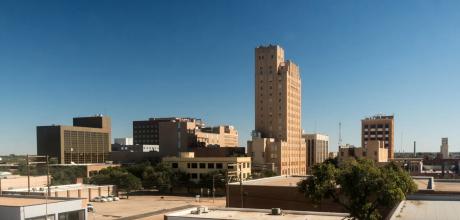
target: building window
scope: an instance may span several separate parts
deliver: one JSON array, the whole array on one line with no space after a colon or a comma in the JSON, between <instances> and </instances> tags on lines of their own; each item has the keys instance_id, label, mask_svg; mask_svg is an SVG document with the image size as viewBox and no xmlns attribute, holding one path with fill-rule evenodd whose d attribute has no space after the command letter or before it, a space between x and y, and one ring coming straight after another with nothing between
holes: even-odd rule
<instances>
[{"instance_id":1,"label":"building window","mask_svg":"<svg viewBox=\"0 0 460 220\"><path fill-rule=\"evenodd\" d=\"M187 168L191 168L191 164L189 163L187 163Z\"/></svg>"},{"instance_id":2,"label":"building window","mask_svg":"<svg viewBox=\"0 0 460 220\"><path fill-rule=\"evenodd\" d=\"M191 163L191 168L196 169L198 167L197 164L198 163Z\"/></svg>"},{"instance_id":3,"label":"building window","mask_svg":"<svg viewBox=\"0 0 460 220\"><path fill-rule=\"evenodd\" d=\"M221 163L216 163L216 168L219 169L223 169L223 164Z\"/></svg>"},{"instance_id":4,"label":"building window","mask_svg":"<svg viewBox=\"0 0 460 220\"><path fill-rule=\"evenodd\" d=\"M172 163L172 168L178 168L178 163Z\"/></svg>"},{"instance_id":5,"label":"building window","mask_svg":"<svg viewBox=\"0 0 460 220\"><path fill-rule=\"evenodd\" d=\"M208 163L208 169L214 169L215 165L214 167L214 163Z\"/></svg>"},{"instance_id":6,"label":"building window","mask_svg":"<svg viewBox=\"0 0 460 220\"><path fill-rule=\"evenodd\" d=\"M197 179L198 177L197 173L192 173L191 175L191 179Z\"/></svg>"},{"instance_id":7,"label":"building window","mask_svg":"<svg viewBox=\"0 0 460 220\"><path fill-rule=\"evenodd\" d=\"M206 164L204 163L200 163L199 165L200 169L205 169L206 168Z\"/></svg>"},{"instance_id":8,"label":"building window","mask_svg":"<svg viewBox=\"0 0 460 220\"><path fill-rule=\"evenodd\" d=\"M80 211L75 211L63 213L59 213L58 218L60 220L84 220L85 218L85 210L78 210Z\"/></svg>"}]
</instances>

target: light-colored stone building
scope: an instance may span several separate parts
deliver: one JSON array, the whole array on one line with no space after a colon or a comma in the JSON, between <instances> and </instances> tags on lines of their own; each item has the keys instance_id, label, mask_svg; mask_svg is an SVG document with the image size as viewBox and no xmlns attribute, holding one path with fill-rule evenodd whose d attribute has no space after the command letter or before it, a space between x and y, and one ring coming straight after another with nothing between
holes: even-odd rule
<instances>
[{"instance_id":1,"label":"light-colored stone building","mask_svg":"<svg viewBox=\"0 0 460 220\"><path fill-rule=\"evenodd\" d=\"M443 159L448 159L449 157L449 153L448 138L442 138L441 151L442 160Z\"/></svg>"},{"instance_id":2,"label":"light-colored stone building","mask_svg":"<svg viewBox=\"0 0 460 220\"><path fill-rule=\"evenodd\" d=\"M385 115L374 115L376 116L369 117L362 120L362 140L361 144L365 149L370 141L381 141L384 143L384 147L388 150L388 157L393 160L394 156L394 116L392 115L389 116Z\"/></svg>"},{"instance_id":3,"label":"light-colored stone building","mask_svg":"<svg viewBox=\"0 0 460 220\"><path fill-rule=\"evenodd\" d=\"M238 133L236 129L232 126L228 125L220 125L222 126L197 128L194 133L198 142L205 143L207 147L211 146L228 147L236 147L239 145L238 140Z\"/></svg>"},{"instance_id":4,"label":"light-colored stone building","mask_svg":"<svg viewBox=\"0 0 460 220\"><path fill-rule=\"evenodd\" d=\"M388 162L389 160L388 154L388 150L385 146L384 142L380 141L369 141L367 147L363 147L343 146L339 147L339 153L338 157L339 159L339 163L342 163L348 160L353 159L359 159L363 158L372 160L377 163L379 163Z\"/></svg>"},{"instance_id":5,"label":"light-colored stone building","mask_svg":"<svg viewBox=\"0 0 460 220\"><path fill-rule=\"evenodd\" d=\"M301 79L298 66L291 61L284 59L284 50L279 46L268 45L255 48L255 129L252 135L252 140L248 142L248 152L253 159L253 165L260 167L273 167L275 172L280 175L306 175L306 148L304 140L302 139L301 118Z\"/></svg>"},{"instance_id":6,"label":"light-colored stone building","mask_svg":"<svg viewBox=\"0 0 460 220\"><path fill-rule=\"evenodd\" d=\"M238 132L232 125L224 125L213 127L206 127L201 119L189 118L182 118L172 117L170 118L150 118L149 120L133 122L133 129L134 145L159 145L159 151L162 156L177 156L181 152L190 151L194 148L205 147L238 147Z\"/></svg>"},{"instance_id":7,"label":"light-colored stone building","mask_svg":"<svg viewBox=\"0 0 460 220\"><path fill-rule=\"evenodd\" d=\"M227 170L234 173L235 177L239 178L240 177L244 180L250 178L251 174L251 157L195 157L194 152L181 152L179 157L164 157L162 161L170 166L174 170L179 170L188 174L191 180L197 182L200 180L203 175L215 171L223 170Z\"/></svg>"},{"instance_id":8,"label":"light-colored stone building","mask_svg":"<svg viewBox=\"0 0 460 220\"><path fill-rule=\"evenodd\" d=\"M314 165L314 164L321 163L329 157L329 136L327 135L315 133L316 134L304 134L303 137L305 140L307 148L307 154L306 159L307 163L307 167L310 167Z\"/></svg>"}]
</instances>

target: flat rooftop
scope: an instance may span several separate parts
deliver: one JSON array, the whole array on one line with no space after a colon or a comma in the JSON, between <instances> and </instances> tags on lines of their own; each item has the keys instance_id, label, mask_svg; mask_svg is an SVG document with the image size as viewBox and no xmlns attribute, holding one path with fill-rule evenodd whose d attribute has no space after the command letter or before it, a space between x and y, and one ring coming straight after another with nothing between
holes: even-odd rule
<instances>
[{"instance_id":1,"label":"flat rooftop","mask_svg":"<svg viewBox=\"0 0 460 220\"><path fill-rule=\"evenodd\" d=\"M46 202L45 198L23 197L6 197L0 196L0 206L16 207L29 206L36 205L45 204ZM48 204L51 203L62 202L66 200L52 199L48 198Z\"/></svg>"},{"instance_id":2,"label":"flat rooftop","mask_svg":"<svg viewBox=\"0 0 460 220\"><path fill-rule=\"evenodd\" d=\"M456 180L439 180L435 179L434 182L434 191L437 192L441 192L448 193L446 192L455 193L460 193L460 181ZM428 179L413 179L416 184L417 184L418 188L418 190L426 190L428 186Z\"/></svg>"},{"instance_id":3,"label":"flat rooftop","mask_svg":"<svg viewBox=\"0 0 460 220\"><path fill-rule=\"evenodd\" d=\"M174 213L167 214L165 219L168 219L168 217L179 217L182 219L211 219L234 220L245 219L258 220L270 219L283 220L339 220L343 219L348 216L348 214L342 213L310 212L302 211L283 211L283 215L271 215L271 210L257 209L240 209L234 208L210 209L208 213L192 214L192 213L196 208L182 210Z\"/></svg>"},{"instance_id":4,"label":"flat rooftop","mask_svg":"<svg viewBox=\"0 0 460 220\"><path fill-rule=\"evenodd\" d=\"M73 190L83 189L81 190L88 189L93 189L101 187L108 187L112 185L104 185L98 186L100 185L80 184L71 184L67 185L62 185L54 186L50 186L50 190L51 192ZM31 192L43 192L47 192L47 187L45 186L41 186L43 187L31 187ZM28 188L18 188L16 189L12 189L4 190L2 191L9 192L27 192L28 190Z\"/></svg>"},{"instance_id":5,"label":"flat rooftop","mask_svg":"<svg viewBox=\"0 0 460 220\"><path fill-rule=\"evenodd\" d=\"M411 219L424 220L430 220L435 219L444 220L459 219L458 210L460 210L460 201L438 201L416 200L406 200L401 202L389 220L407 220Z\"/></svg>"},{"instance_id":6,"label":"flat rooftop","mask_svg":"<svg viewBox=\"0 0 460 220\"><path fill-rule=\"evenodd\" d=\"M274 176L276 177L271 177L259 179L245 181L244 180L243 185L266 186L278 186L293 187L297 187L297 183L306 178L308 178L305 176ZM232 185L238 185L241 183L236 182L229 184Z\"/></svg>"}]
</instances>

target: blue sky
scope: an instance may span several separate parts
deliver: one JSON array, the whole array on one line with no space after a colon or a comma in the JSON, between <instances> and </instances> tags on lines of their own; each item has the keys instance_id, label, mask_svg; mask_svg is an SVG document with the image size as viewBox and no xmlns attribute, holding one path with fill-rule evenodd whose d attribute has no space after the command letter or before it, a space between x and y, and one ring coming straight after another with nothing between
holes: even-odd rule
<instances>
[{"instance_id":1,"label":"blue sky","mask_svg":"<svg viewBox=\"0 0 460 220\"><path fill-rule=\"evenodd\" d=\"M286 57L297 63L301 69L303 88L303 112L302 125L305 130L327 133L331 138L331 150L336 150L338 135L338 122L342 122L343 142L360 145L360 118L379 113L396 114L396 150L411 150L412 141L416 140L421 151L438 151L441 137L450 137L451 150L460 151L459 123L460 39L460 1L372 1L309 0L285 1L262 0L256 1L203 1L139 1L100 0L94 1L0 1L0 154L36 152L35 125L71 124L71 117L102 113L112 117L113 137L132 136L132 120L166 116L202 117L209 125L234 124L240 132L240 142L244 147L254 126L253 85L253 57L254 47L265 44L279 44L285 49Z\"/></svg>"}]
</instances>

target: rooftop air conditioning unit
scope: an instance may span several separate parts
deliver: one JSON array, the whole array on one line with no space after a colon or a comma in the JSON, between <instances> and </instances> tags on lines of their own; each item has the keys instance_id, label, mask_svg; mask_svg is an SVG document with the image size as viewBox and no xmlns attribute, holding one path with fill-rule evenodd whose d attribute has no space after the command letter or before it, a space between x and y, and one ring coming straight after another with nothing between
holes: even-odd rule
<instances>
[{"instance_id":1,"label":"rooftop air conditioning unit","mask_svg":"<svg viewBox=\"0 0 460 220\"><path fill-rule=\"evenodd\" d=\"M282 210L279 208L272 208L271 210L271 214L274 215L282 215Z\"/></svg>"}]
</instances>

